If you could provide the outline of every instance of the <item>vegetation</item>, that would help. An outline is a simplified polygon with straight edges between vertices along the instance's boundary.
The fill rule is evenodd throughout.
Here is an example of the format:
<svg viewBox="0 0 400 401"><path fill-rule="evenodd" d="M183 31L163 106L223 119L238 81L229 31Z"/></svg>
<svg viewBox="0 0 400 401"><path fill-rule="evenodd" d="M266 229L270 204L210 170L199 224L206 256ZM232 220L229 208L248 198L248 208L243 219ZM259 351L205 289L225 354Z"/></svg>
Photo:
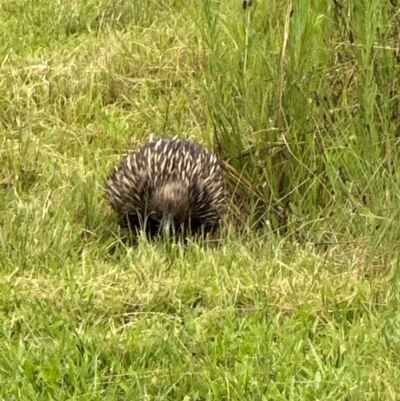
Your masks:
<svg viewBox="0 0 400 401"><path fill-rule="evenodd" d="M385 0L308 0L288 1L194 0L135 1L127 0L8 0L0 3L0 302L0 399L15 400L398 400L400 391L400 308L398 244L400 239L399 102L400 53L398 43L400 15L397 2ZM168 244L141 238L135 246L122 240L115 217L104 201L104 179L125 152L148 140L151 135L181 135L214 147L225 161L234 195L233 215L223 228L219 244Z"/></svg>

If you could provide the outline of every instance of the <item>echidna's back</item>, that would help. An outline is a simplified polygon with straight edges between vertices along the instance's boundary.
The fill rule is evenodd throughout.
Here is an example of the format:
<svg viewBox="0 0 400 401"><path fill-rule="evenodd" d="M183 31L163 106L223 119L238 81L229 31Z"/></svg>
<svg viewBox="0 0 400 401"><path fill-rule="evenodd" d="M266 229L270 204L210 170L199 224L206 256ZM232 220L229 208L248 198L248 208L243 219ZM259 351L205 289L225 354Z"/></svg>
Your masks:
<svg viewBox="0 0 400 401"><path fill-rule="evenodd" d="M177 229L182 228L193 233L202 230L206 232L213 230L217 226L227 207L227 198L226 185L222 166L216 156L197 143L177 138L166 138L150 142L129 155L117 166L107 182L107 195L111 203L120 216L122 224L127 223L134 228L144 227L152 234L157 231L163 219L169 218ZM165 189L172 186L179 187L182 200L175 196L172 206L169 198L165 199Z"/></svg>

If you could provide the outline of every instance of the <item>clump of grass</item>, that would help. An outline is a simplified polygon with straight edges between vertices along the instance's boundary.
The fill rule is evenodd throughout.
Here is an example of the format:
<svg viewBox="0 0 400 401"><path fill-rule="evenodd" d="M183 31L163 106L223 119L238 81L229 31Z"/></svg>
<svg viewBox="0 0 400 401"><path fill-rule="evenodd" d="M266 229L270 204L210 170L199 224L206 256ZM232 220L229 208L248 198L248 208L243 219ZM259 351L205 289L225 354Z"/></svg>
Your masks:
<svg viewBox="0 0 400 401"><path fill-rule="evenodd" d="M243 11L241 16L236 8L224 7L215 2L205 2L203 18L199 24L206 26L205 20L213 21L212 28L202 30L209 58L206 70L206 84L205 93L214 130L229 161L236 178L253 201L259 204L259 216L269 219L274 227L291 233L299 240L319 241L321 231L329 231L330 216L341 208L342 224L338 215L330 237L333 243L337 234L350 239L366 222L365 218L357 218L350 231L347 223L352 209L359 216L364 208L381 217L387 201L387 191L392 192L397 173L386 168L387 160L393 163L399 153L395 151L397 126L393 117L397 115L398 107L393 88L397 79L396 46L390 47L396 27L383 22L394 18L394 8L388 4L382 8L376 3L364 6L359 3L345 13L340 2L328 9L322 3L310 9L306 2L284 5L274 14L267 3L257 3ZM304 221L313 222L304 230ZM397 224L392 227L398 232Z"/></svg>

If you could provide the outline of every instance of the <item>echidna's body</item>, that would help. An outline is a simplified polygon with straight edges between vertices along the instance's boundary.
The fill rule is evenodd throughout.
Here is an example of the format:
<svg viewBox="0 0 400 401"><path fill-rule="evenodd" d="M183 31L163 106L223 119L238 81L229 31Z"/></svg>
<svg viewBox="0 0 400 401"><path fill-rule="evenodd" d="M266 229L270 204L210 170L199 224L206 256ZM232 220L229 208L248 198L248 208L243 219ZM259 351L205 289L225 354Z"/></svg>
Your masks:
<svg viewBox="0 0 400 401"><path fill-rule="evenodd" d="M162 234L171 229L174 233L182 231L186 234L207 233L214 230L218 225L227 208L227 196L226 185L222 166L216 156L197 143L177 138L168 138L150 142L129 155L116 167L114 173L107 179L107 195L113 207L119 213L121 225L128 225L132 228L137 229L144 228L151 237L158 233Z"/></svg>

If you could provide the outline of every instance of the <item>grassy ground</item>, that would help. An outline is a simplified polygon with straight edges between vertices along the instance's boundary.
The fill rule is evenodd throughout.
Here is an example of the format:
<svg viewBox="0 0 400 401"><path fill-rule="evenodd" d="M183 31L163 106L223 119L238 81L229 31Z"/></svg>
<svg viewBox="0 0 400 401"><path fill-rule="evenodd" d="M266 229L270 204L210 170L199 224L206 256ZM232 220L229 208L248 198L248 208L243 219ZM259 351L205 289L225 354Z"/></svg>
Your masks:
<svg viewBox="0 0 400 401"><path fill-rule="evenodd" d="M398 11L393 2L377 0L346 2L258 0L244 11L241 1L177 1L83 0L77 1L13 0L0 2L0 292L0 400L398 400L400 396L400 307L398 246L400 237L398 150L399 84ZM141 241L134 248L121 242L115 218L103 201L103 181L124 152L147 140L150 135L181 134L209 145L218 143L243 214L241 224L227 224L218 247L191 243L186 246Z"/></svg>

